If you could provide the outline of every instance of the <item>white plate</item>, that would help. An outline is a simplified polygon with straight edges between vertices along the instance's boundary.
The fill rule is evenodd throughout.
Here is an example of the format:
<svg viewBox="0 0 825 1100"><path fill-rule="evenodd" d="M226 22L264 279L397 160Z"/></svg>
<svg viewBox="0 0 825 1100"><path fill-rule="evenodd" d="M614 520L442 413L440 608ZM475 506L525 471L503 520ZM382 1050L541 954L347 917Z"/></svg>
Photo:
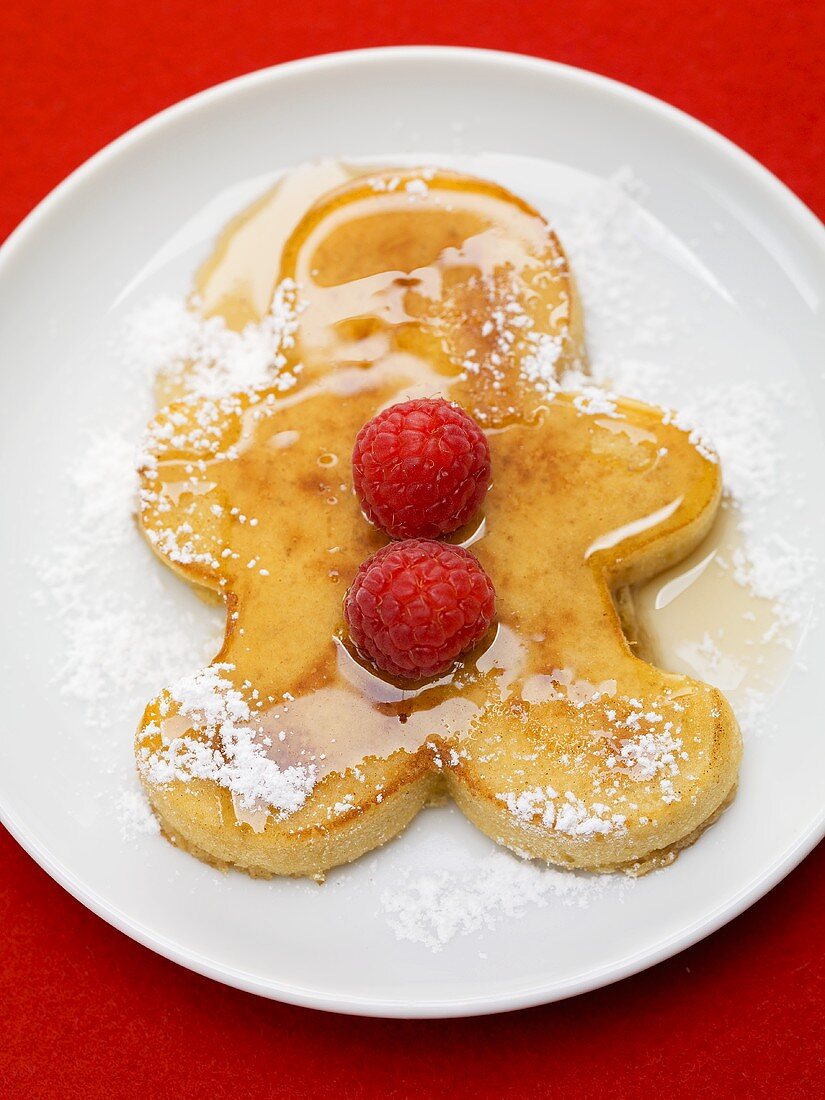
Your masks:
<svg viewBox="0 0 825 1100"><path fill-rule="evenodd" d="M660 234L648 234L642 253L660 256L657 284L672 288L671 307L679 315L672 359L731 377L790 382L803 399L796 410L777 409L799 495L813 506L784 521L820 554L824 527L812 504L822 498L822 298L825 287L825 236L819 223L784 187L746 155L698 123L653 99L594 75L531 59L454 48L369 51L307 60L245 77L197 96L133 130L86 164L42 203L4 246L0 263L3 513L0 553L5 581L3 663L5 704L0 756L0 807L5 824L39 863L83 903L134 938L184 965L235 986L283 1000L340 1011L397 1016L461 1015L522 1007L592 989L662 960L717 928L769 890L822 836L825 759L816 676L825 656L822 624L811 624L798 647L795 665L771 706L776 734L749 742L735 806L672 867L581 910L551 902L449 943L439 954L395 937L379 901L407 866L427 869L433 851L484 857L492 846L449 809L427 811L403 838L329 879L327 886L220 876L150 834L125 841L111 787L129 772L133 723L156 684L141 685L105 734L89 732L81 703L61 691L53 673L65 657L65 629L34 596L42 585L35 562L71 534L77 505L63 474L86 448L85 431L106 419L119 423L134 397L118 376L107 344L125 309L161 290L180 294L218 227L283 167L323 155L367 156L380 153L505 154L477 162L543 206L626 164L647 184L646 207ZM203 641L216 618L149 558L137 539L124 552L123 587L102 576L103 596L115 606L136 598L164 600Z"/></svg>

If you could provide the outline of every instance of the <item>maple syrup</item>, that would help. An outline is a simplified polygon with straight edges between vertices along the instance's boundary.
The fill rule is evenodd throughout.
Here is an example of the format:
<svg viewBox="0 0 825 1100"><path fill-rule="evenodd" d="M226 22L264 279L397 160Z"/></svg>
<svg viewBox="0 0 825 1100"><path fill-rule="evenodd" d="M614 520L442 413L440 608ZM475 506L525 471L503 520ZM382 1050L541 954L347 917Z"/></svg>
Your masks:
<svg viewBox="0 0 825 1100"><path fill-rule="evenodd" d="M746 549L734 507L724 503L707 538L682 562L634 589L633 599L640 627L640 651L657 666L688 674L722 689L735 707L747 708L755 693L760 696L776 690L790 666L792 655L788 634L769 599L760 598L734 579L734 563L737 553Z"/></svg>
<svg viewBox="0 0 825 1100"><path fill-rule="evenodd" d="M287 366L301 370L293 390L242 395L229 405L202 456L168 449L157 461L158 498L143 510L148 532L184 526L194 551L180 571L225 595L230 619L219 660L233 667L231 680L251 701L260 740L279 765L312 764L320 774L355 767L365 758L459 741L493 699L499 725L545 724L546 707L600 693L649 698L677 680L637 659L622 634L608 588L632 583L650 652L667 667L678 649L684 598L668 597L686 570L645 583L635 564L655 539L664 547L657 569L666 569L668 541L695 544L706 534L718 495L718 469L654 411L631 403L592 416L571 394L549 395L530 374L586 367L579 308L563 251L539 215L495 185L443 173L384 173L364 178L340 165L324 164L283 183L232 223L195 279L198 307L237 329L264 316L278 281L295 279L305 304ZM452 675L415 687L378 676L354 654L344 634L340 603L360 563L387 540L362 517L352 487L350 456L356 433L379 409L409 397L439 395L458 401L488 429L494 478L481 518L453 540L471 546L497 587L498 626L487 643L463 660ZM197 417L192 406L177 415Z"/></svg>

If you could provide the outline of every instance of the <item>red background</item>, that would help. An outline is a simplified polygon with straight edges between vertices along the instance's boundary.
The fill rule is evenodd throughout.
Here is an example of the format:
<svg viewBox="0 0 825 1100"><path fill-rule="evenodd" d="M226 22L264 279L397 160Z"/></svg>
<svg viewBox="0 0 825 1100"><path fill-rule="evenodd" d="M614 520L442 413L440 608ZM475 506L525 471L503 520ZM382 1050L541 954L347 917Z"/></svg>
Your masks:
<svg viewBox="0 0 825 1100"><path fill-rule="evenodd" d="M563 1096L811 1097L825 1080L823 1029L825 850L822 846L777 889L732 924L677 958L611 988L553 1006L487 1019L438 1022L371 1021L328 1015L266 1002L190 974L123 937L62 892L1 829L0 927L4 935L0 949L0 1094L17 1097L173 1096L400 1097L442 1094L504 1097ZM407 4L380 0L299 0L295 4L217 0L68 0L8 1L0 9L1 238L69 171L124 130L184 96L246 71L300 56L355 47L433 42L491 47L540 55L604 73L661 97L705 121L757 156L821 215L825 212L821 8L808 0L580 0L556 7L548 0L413 0Z"/></svg>

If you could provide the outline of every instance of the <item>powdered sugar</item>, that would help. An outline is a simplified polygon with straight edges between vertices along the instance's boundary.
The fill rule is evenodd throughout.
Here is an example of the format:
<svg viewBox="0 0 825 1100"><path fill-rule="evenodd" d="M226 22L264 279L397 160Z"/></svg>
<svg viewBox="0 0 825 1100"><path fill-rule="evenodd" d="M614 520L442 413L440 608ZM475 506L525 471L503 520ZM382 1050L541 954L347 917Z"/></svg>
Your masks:
<svg viewBox="0 0 825 1100"><path fill-rule="evenodd" d="M593 382L617 392L671 410L665 420L690 433L690 439L707 457L721 461L726 505L734 507L743 544L734 563L719 555L719 565L729 565L733 580L774 603L776 616L785 627L799 622L809 607L809 594L815 564L808 553L784 538L766 537L767 509L790 492L789 475L783 464L778 442L779 409L793 408L797 399L785 380L774 382L716 380L696 385L694 378L658 364L650 352L667 349L681 320L679 303L668 301L665 291L640 280L642 241L661 232L636 200L643 199L647 188L625 167L604 182L568 216L562 228L564 242L572 256L588 324Z"/></svg>
<svg viewBox="0 0 825 1100"><path fill-rule="evenodd" d="M135 788L125 790L117 800L117 810L120 822L122 835L125 841L134 841L148 835L157 835L160 831L160 825L149 805L143 791Z"/></svg>
<svg viewBox="0 0 825 1100"><path fill-rule="evenodd" d="M163 720L159 725L149 724L143 732L143 744L139 751L140 765L152 784L160 786L199 779L213 781L236 795L242 808L253 811L273 808L285 816L300 809L313 789L317 773L315 766L292 766L282 769L267 753L249 703L228 677L234 667L227 664L214 664L180 678L168 690L168 696L160 707L164 719L171 715L175 726L183 725L184 729L176 735L165 736ZM162 743L156 748L150 743L159 737Z"/></svg>
<svg viewBox="0 0 825 1100"><path fill-rule="evenodd" d="M117 724L126 713L135 714L149 684L159 689L170 670L204 659L203 643L193 614L175 605L160 582L150 597L133 590L129 577L129 564L137 556L144 568L149 564L136 541L134 518L136 479L134 464L134 433L106 428L90 444L69 476L77 494L76 520L71 540L56 546L35 564L43 587L40 598L48 604L62 622L66 635L65 660L55 672L63 694L82 703L90 726L103 730ZM122 591L122 599L115 604L111 592Z"/></svg>
<svg viewBox="0 0 825 1100"><path fill-rule="evenodd" d="M733 579L758 597L772 602L779 625L786 626L797 624L807 609L816 562L811 554L792 545L781 534L773 533L758 541L753 535L748 539L747 548L734 550L731 561Z"/></svg>
<svg viewBox="0 0 825 1100"><path fill-rule="evenodd" d="M788 473L783 468L777 442L777 408L795 400L780 384L766 386L747 383L735 383L697 388L682 404L670 422L691 431L691 440L704 451L717 452L723 469L725 502L736 511L737 527L743 544L728 562L723 549L717 564L729 568L734 581L750 589L752 595L772 601L777 619L786 626L799 622L806 609L815 563L810 554L777 534L767 535L763 509L789 493ZM621 363L611 365L609 381L614 388L654 404L671 403L679 382L650 366L631 361L625 369Z"/></svg>
<svg viewBox="0 0 825 1100"><path fill-rule="evenodd" d="M552 787L538 788L523 791L517 795L510 792L498 794L497 798L506 805L511 814L527 823L540 821L543 827L560 834L578 838L589 838L611 834L620 834L626 831L626 816L612 812L604 804L594 803L588 806L569 790L562 797Z"/></svg>
<svg viewBox="0 0 825 1100"><path fill-rule="evenodd" d="M158 373L173 379L183 393L201 393L215 399L215 418L225 413L218 405L238 390L253 390L261 385L293 386L295 374L283 371L283 350L291 345L300 309L294 284L286 282L277 288L270 312L259 325L247 325L241 333L232 332L220 317L205 319L194 309L171 299L158 299L133 311L124 323L111 350L124 390L133 396L124 405L129 411L120 423L107 425L91 439L68 477L77 496L76 519L71 538L35 563L44 587L41 596L64 622L67 638L65 663L56 671L63 693L84 703L89 723L105 729L147 695L147 684L158 690L168 675L198 664L216 648L220 614L216 610L206 649L195 620L203 617L203 609L182 610L160 578L148 599L131 580L129 562L140 551L134 535L137 486L135 446L151 413L150 385ZM171 532L182 557L199 552L184 531ZM113 605L111 591L122 592L122 600ZM208 444L209 425L198 424ZM207 415L211 402L205 402L200 415ZM170 422L170 443L174 437L174 425Z"/></svg>
<svg viewBox="0 0 825 1100"><path fill-rule="evenodd" d="M205 318L199 311L197 300L190 305L168 298L156 300L133 312L124 326L121 353L151 381L160 375L177 386L183 396L190 394L208 398L217 398L244 391L273 386L284 391L296 383L295 372L283 370L286 363L284 350L292 348L301 308L296 285L290 280L285 280L276 287L270 312L258 323L249 323L239 332L230 329L220 314Z"/></svg>
<svg viewBox="0 0 825 1100"><path fill-rule="evenodd" d="M425 872L406 872L401 874L397 883L381 894L381 903L385 916L398 938L420 944L434 951L440 951L453 939L496 928L505 919L522 918L530 908L547 906L554 902L573 907L585 907L596 901L608 890L614 893L628 888L628 879L620 884L596 876L557 870L521 859L506 852L495 852L480 858L468 858Z"/></svg>
<svg viewBox="0 0 825 1100"><path fill-rule="evenodd" d="M635 779L645 781L665 770L671 776L678 774L679 770L677 756L681 751L683 743L681 739L673 736L671 723L666 723L661 731L642 733L633 738L625 738L620 740L617 754L607 759L608 767L621 768Z"/></svg>
<svg viewBox="0 0 825 1100"><path fill-rule="evenodd" d="M112 732L136 727L143 705L173 677L201 664L217 650L223 631L223 612L182 594L178 582L155 564L136 536L137 477L134 446L151 414L151 384L158 370L174 374L184 390L201 384L215 394L272 380L272 371L282 371L281 348L290 341L295 319L293 287L287 286L277 293L273 308L261 326L233 334L219 319L205 320L180 302L163 299L139 308L128 316L109 352L125 396L122 419L104 424L88 441L66 476L75 501L72 532L34 562L41 587L36 597L59 621L64 632L63 661L53 672L63 695L80 703L91 735L87 750L127 793L127 802L115 809L125 821L123 833L133 834L136 808L146 803L140 790L132 790L130 733L120 742ZM182 371L189 358L195 366L192 374Z"/></svg>

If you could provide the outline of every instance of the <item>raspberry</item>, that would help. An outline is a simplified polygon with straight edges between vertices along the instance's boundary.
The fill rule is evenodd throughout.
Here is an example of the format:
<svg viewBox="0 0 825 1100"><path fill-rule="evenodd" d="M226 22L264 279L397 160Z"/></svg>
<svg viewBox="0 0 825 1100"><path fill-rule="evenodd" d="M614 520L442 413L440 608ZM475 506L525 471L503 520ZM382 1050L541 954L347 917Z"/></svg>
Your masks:
<svg viewBox="0 0 825 1100"><path fill-rule="evenodd" d="M351 639L360 652L381 669L401 678L418 680L447 673L457 658L482 638L494 617L495 591L492 582L474 555L462 548L431 540L409 540L385 546L361 565L344 600L344 613Z"/></svg>
<svg viewBox="0 0 825 1100"><path fill-rule="evenodd" d="M471 519L481 504L490 483L490 452L486 438L476 422L460 407L442 399L423 399L399 403L379 413L362 427L356 439L352 457L355 488L367 518L394 538L435 538L453 531Z"/></svg>

